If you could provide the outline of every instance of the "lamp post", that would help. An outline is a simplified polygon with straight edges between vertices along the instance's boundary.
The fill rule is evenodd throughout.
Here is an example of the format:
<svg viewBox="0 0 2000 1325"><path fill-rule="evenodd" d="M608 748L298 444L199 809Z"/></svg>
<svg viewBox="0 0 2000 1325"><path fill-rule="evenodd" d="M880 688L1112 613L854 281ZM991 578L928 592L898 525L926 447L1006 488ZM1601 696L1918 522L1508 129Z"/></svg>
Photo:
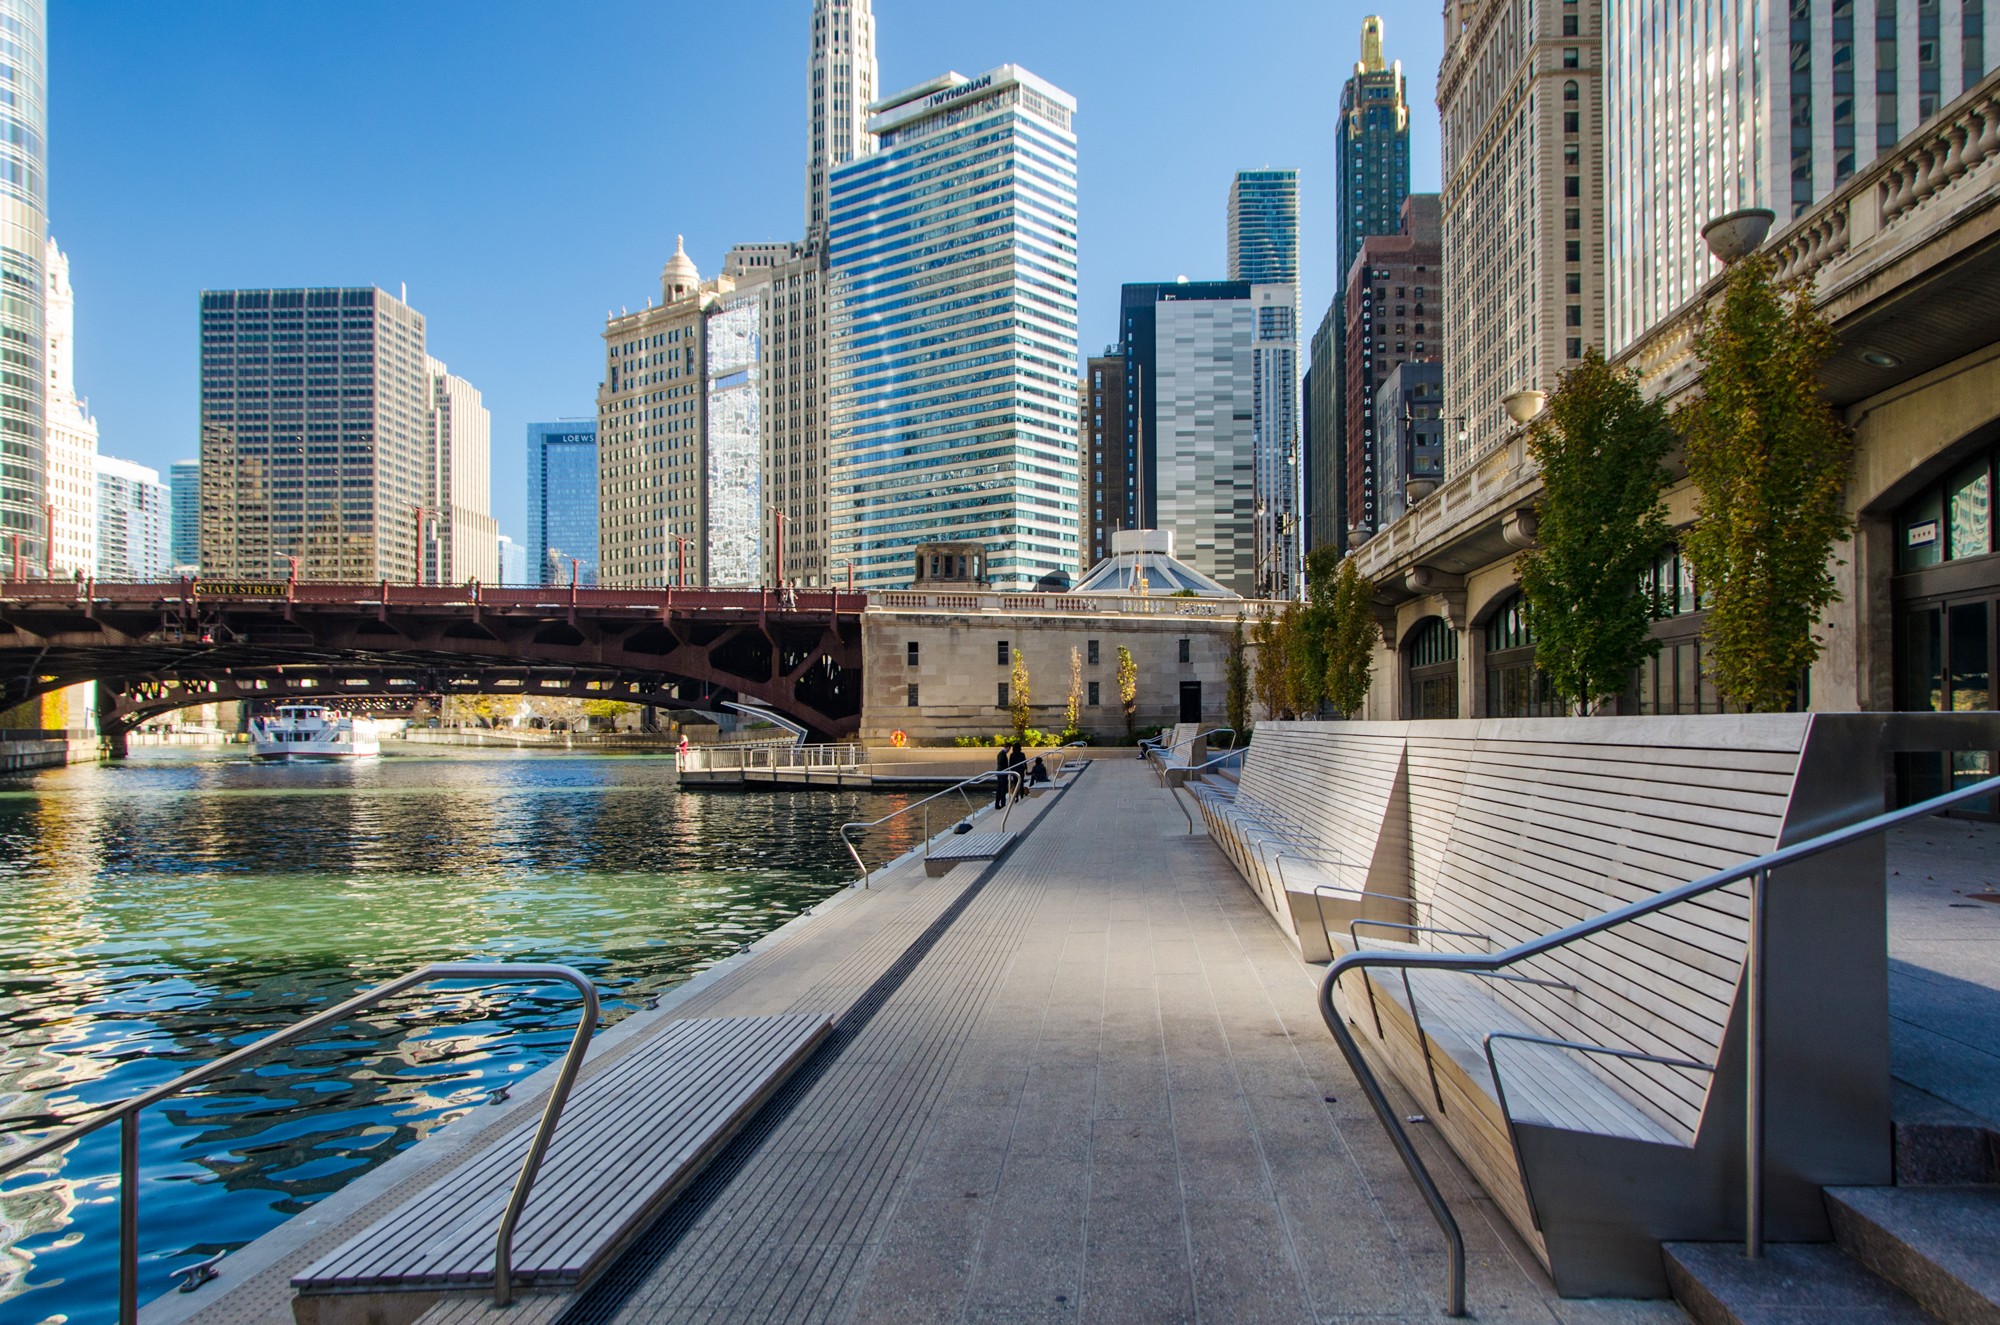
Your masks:
<svg viewBox="0 0 2000 1325"><path fill-rule="evenodd" d="M1701 237L1714 256L1727 266L1752 253L1765 241L1776 215L1771 209L1753 207L1740 209L1717 216L1701 226Z"/></svg>

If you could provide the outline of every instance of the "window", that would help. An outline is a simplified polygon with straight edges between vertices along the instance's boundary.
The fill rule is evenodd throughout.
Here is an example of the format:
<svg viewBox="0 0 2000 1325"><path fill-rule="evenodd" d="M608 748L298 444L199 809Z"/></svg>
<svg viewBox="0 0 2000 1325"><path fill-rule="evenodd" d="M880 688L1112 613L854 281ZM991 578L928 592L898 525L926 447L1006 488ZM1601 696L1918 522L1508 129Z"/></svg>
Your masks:
<svg viewBox="0 0 2000 1325"><path fill-rule="evenodd" d="M1575 80L1567 80L1564 85L1562 98L1565 103L1580 103L1580 90L1579 83Z"/></svg>
<svg viewBox="0 0 2000 1325"><path fill-rule="evenodd" d="M1566 346L1566 357L1571 360L1581 359L1583 355L1582 342L1581 338L1573 337L1567 339Z"/></svg>
<svg viewBox="0 0 2000 1325"><path fill-rule="evenodd" d="M906 706L913 708L919 707L919 685L912 683L906 686Z"/></svg>
<svg viewBox="0 0 2000 1325"><path fill-rule="evenodd" d="M1523 597L1517 591L1509 596L1485 625L1485 710L1488 717L1561 716L1562 710L1549 685L1547 676L1534 666L1535 639L1526 622Z"/></svg>
<svg viewBox="0 0 2000 1325"><path fill-rule="evenodd" d="M1580 68L1580 52L1578 48L1564 48L1562 58L1562 67L1569 69Z"/></svg>
<svg viewBox="0 0 2000 1325"><path fill-rule="evenodd" d="M1582 324L1582 310L1579 304L1571 304L1566 307L1565 314L1566 325L1579 328Z"/></svg>
<svg viewBox="0 0 2000 1325"><path fill-rule="evenodd" d="M919 641L907 641L906 650L906 665L912 667L919 665L920 649Z"/></svg>
<svg viewBox="0 0 2000 1325"><path fill-rule="evenodd" d="M1190 639L1181 637L1178 641L1178 661L1183 664L1191 662L1190 649Z"/></svg>
<svg viewBox="0 0 2000 1325"><path fill-rule="evenodd" d="M1086 646L1087 662L1094 666L1100 662L1099 647L1099 641L1095 639L1089 639Z"/></svg>
<svg viewBox="0 0 2000 1325"><path fill-rule="evenodd" d="M1087 684L1087 705L1094 707L1100 705L1100 682L1092 681Z"/></svg>
<svg viewBox="0 0 2000 1325"><path fill-rule="evenodd" d="M997 663L1002 666L1011 664L1011 657L1008 640L999 640L997 644Z"/></svg>
<svg viewBox="0 0 2000 1325"><path fill-rule="evenodd" d="M1580 231L1580 208L1570 208L1565 210L1565 229L1569 231Z"/></svg>
<svg viewBox="0 0 2000 1325"><path fill-rule="evenodd" d="M997 694L996 707L1003 710L1009 708L1009 687L1007 682L1000 682L997 686Z"/></svg>
<svg viewBox="0 0 2000 1325"><path fill-rule="evenodd" d="M1563 130L1566 135L1576 135L1580 133L1580 113L1573 111L1563 112Z"/></svg>
<svg viewBox="0 0 2000 1325"><path fill-rule="evenodd" d="M1570 37L1579 35L1579 20L1576 14L1565 14L1562 19L1561 36Z"/></svg>
<svg viewBox="0 0 2000 1325"><path fill-rule="evenodd" d="M1581 263L1580 240L1567 240L1565 244L1565 261L1569 263Z"/></svg>
<svg viewBox="0 0 2000 1325"><path fill-rule="evenodd" d="M1572 272L1565 275L1565 293L1571 295L1581 295L1581 278L1580 273Z"/></svg>
<svg viewBox="0 0 2000 1325"><path fill-rule="evenodd" d="M1408 684L1406 694L1406 716L1411 719L1458 717L1457 635L1443 618L1429 617L1419 624L1405 648L1408 668Z"/></svg>

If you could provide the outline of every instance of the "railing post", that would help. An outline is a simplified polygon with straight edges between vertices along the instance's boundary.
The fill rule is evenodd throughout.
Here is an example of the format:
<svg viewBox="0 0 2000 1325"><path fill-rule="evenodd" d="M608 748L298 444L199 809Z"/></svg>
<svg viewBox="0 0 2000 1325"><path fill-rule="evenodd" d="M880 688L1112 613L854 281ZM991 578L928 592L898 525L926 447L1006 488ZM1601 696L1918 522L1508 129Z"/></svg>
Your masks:
<svg viewBox="0 0 2000 1325"><path fill-rule="evenodd" d="M138 1318L138 1126L139 1115L136 1111L125 1114L120 1123L120 1161L119 1202L120 1236L119 1315L120 1325L136 1325Z"/></svg>
<svg viewBox="0 0 2000 1325"><path fill-rule="evenodd" d="M1746 1132L1745 1167L1745 1256L1752 1259L1761 1258L1764 1240L1763 1197L1764 1139L1764 970L1765 908L1769 877L1768 868L1750 875L1749 924L1744 973L1746 1000L1745 1038Z"/></svg>

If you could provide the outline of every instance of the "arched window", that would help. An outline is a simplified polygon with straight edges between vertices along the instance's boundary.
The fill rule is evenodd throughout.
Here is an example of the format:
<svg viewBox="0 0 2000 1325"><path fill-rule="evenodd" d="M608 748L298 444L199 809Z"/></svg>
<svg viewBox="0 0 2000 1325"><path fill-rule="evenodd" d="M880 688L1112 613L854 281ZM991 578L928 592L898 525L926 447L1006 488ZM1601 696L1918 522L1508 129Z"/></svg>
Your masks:
<svg viewBox="0 0 2000 1325"><path fill-rule="evenodd" d="M1580 101L1580 92L1579 83L1575 80L1567 80L1564 85L1563 92L1563 102L1568 103L1575 103Z"/></svg>
<svg viewBox="0 0 2000 1325"><path fill-rule="evenodd" d="M1429 617L1420 623L1405 646L1407 661L1406 717L1412 719L1458 717L1458 635L1443 618Z"/></svg>
<svg viewBox="0 0 2000 1325"><path fill-rule="evenodd" d="M1485 713L1490 717L1561 716L1563 709L1551 691L1546 675L1534 666L1535 640L1526 620L1524 597L1517 591L1507 597L1486 624L1484 632L1485 656Z"/></svg>

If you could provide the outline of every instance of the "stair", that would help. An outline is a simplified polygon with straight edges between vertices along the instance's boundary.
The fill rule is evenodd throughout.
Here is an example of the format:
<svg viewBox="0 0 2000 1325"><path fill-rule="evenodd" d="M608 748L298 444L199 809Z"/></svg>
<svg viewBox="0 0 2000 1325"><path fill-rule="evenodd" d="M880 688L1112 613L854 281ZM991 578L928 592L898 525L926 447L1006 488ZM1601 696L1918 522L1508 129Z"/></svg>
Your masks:
<svg viewBox="0 0 2000 1325"><path fill-rule="evenodd" d="M2000 1325L2000 1186L1983 1185L1958 1187L1904 1187L1830 1188L1825 1196L1838 1245L1861 1265L1901 1288L1938 1319L1953 1325Z"/></svg>
<svg viewBox="0 0 2000 1325"><path fill-rule="evenodd" d="M1743 1257L1741 1243L1668 1243L1663 1247L1669 1285L1674 1297L1697 1325L1938 1325L1936 1320L1907 1295L1865 1269L1832 1244L1788 1244L1767 1246L1763 1259L1754 1262Z"/></svg>

